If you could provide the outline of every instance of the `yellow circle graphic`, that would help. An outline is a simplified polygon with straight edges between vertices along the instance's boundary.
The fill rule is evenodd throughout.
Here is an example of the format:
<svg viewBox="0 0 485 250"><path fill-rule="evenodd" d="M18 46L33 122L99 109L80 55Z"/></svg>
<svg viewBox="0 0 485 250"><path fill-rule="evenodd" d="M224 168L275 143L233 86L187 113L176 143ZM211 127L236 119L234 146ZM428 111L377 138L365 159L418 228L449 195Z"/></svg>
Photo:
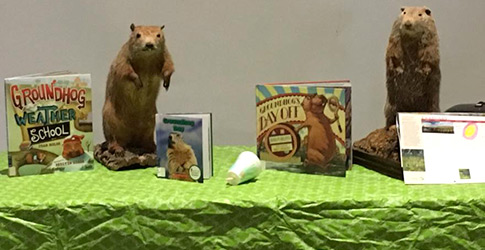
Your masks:
<svg viewBox="0 0 485 250"><path fill-rule="evenodd" d="M466 125L464 129L463 136L468 139L474 139L476 137L478 130L477 125L473 123L469 123L471 124Z"/></svg>

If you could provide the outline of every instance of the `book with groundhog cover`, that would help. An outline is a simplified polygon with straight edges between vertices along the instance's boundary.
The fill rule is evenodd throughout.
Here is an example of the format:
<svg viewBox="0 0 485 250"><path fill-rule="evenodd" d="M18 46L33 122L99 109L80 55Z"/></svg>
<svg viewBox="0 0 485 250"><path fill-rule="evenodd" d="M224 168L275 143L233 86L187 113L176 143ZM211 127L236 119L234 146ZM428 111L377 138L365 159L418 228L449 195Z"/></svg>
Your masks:
<svg viewBox="0 0 485 250"><path fill-rule="evenodd" d="M92 122L91 81L89 74L76 74L65 71L39 74L8 78L5 79L5 86L8 153L8 176L20 176L61 172L69 172L83 170L88 170L93 168Z"/></svg>
<svg viewBox="0 0 485 250"><path fill-rule="evenodd" d="M198 182L202 183L204 179L208 179L213 175L212 162L212 138L211 117L211 113L201 114L157 114L156 119L156 135L157 153L159 160L159 166L157 176L163 178L174 179L193 182Z"/></svg>
<svg viewBox="0 0 485 250"><path fill-rule="evenodd" d="M262 84L256 86L257 142L257 153L261 160L265 160L267 168L294 172L338 176L345 176L346 170L351 168L351 86L349 80L343 81L330 81Z"/></svg>

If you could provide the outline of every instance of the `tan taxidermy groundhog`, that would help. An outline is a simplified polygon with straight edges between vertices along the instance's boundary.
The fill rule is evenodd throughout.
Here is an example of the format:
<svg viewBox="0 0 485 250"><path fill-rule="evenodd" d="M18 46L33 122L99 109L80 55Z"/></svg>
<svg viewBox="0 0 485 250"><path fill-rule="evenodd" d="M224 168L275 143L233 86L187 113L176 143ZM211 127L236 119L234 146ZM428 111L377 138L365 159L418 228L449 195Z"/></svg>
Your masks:
<svg viewBox="0 0 485 250"><path fill-rule="evenodd" d="M386 84L387 90L387 99L385 107L386 126L387 128L396 123L396 116L397 112L439 112L439 93L441 76L439 64L440 60L439 51L439 40L434 20L430 10L425 7L406 7L401 9L401 13L393 25L386 54L387 78Z"/></svg>
<svg viewBox="0 0 485 250"><path fill-rule="evenodd" d="M156 106L156 101L162 79L164 88L168 91L171 76L174 71L174 65L165 43L165 39L163 31L164 26L136 26L132 23L130 27L132 32L129 39L122 47L117 56L112 63L108 76L106 90L106 99L103 109L103 131L108 144L109 151L118 155L123 155L126 148L134 148L139 149L144 153L155 153L154 133Z"/></svg>

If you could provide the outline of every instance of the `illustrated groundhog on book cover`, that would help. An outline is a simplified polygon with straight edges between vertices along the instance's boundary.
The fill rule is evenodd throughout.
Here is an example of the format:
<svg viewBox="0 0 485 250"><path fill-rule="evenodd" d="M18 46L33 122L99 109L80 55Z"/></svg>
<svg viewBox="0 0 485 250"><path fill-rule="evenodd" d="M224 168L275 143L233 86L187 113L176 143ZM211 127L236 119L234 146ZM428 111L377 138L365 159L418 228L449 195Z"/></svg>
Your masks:
<svg viewBox="0 0 485 250"><path fill-rule="evenodd" d="M275 84L257 85L256 89L257 111L257 149L260 159L265 160L268 168L297 172L341 176L345 176L345 172L350 166L350 83L332 84L322 83L321 85L313 83L303 84Z"/></svg>
<svg viewBox="0 0 485 250"><path fill-rule="evenodd" d="M335 155L337 150L336 141L336 136L332 131L330 119L322 112L322 108L328 103L328 99L323 95L312 94L314 95L307 95L302 102L302 106L305 113L305 119L303 123L296 128L297 132L304 128L307 128L308 132L306 139L306 156L303 164L316 166L322 168L326 168Z"/></svg>
<svg viewBox="0 0 485 250"><path fill-rule="evenodd" d="M68 138L63 141L63 149L62 156L67 160L83 155L85 153L82 144L82 140L84 137L84 135L78 136L80 135L72 135L72 136Z"/></svg>

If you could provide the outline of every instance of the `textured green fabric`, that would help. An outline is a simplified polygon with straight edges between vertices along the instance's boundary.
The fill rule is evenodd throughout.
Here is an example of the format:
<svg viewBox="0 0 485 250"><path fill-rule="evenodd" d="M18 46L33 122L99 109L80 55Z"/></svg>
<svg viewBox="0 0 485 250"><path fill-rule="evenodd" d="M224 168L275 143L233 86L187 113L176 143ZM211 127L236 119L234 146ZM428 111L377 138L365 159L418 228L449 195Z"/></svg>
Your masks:
<svg viewBox="0 0 485 250"><path fill-rule="evenodd" d="M242 150L255 150L251 147L214 147L215 177L202 184L155 178L155 168L115 172L108 170L98 164L93 171L10 178L4 175L0 175L0 249L161 249L217 249L221 248L242 249L361 249L386 248L431 249L441 248L454 249L483 249L485 245L485 184L408 186L402 182L356 166L348 173L346 178L288 173L268 170L262 173L257 181L237 186L225 186L225 173ZM0 166L6 167L6 153L1 153Z"/></svg>

